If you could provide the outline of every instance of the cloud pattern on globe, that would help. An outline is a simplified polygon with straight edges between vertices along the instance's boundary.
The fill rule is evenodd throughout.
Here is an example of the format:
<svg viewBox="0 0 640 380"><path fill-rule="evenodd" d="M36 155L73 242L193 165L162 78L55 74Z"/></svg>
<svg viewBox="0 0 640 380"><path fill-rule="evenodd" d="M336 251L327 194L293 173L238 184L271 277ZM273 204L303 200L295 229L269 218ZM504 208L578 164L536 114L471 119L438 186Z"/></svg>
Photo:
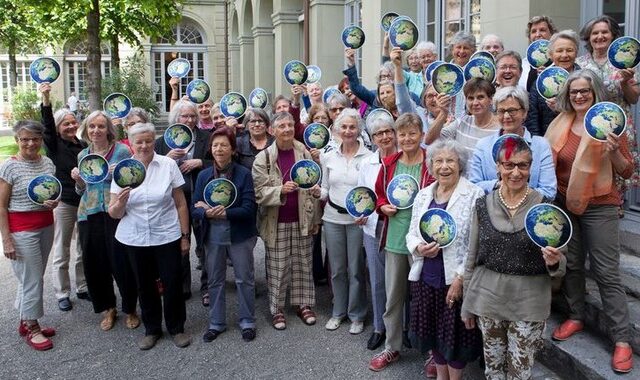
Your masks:
<svg viewBox="0 0 640 380"><path fill-rule="evenodd" d="M304 189L308 189L319 183L321 178L321 169L319 165L315 162L307 159L302 160L298 161L291 167L291 178L300 188Z"/></svg>
<svg viewBox="0 0 640 380"><path fill-rule="evenodd" d="M109 175L109 163L103 156L96 154L88 154L81 159L78 164L78 168L80 176L86 183L95 184L104 181Z"/></svg>
<svg viewBox="0 0 640 380"><path fill-rule="evenodd" d="M547 65L551 63L551 59L547 55L549 45L549 41L544 39L540 39L535 41L531 43L527 49L527 59L530 65L535 68L539 68Z"/></svg>
<svg viewBox="0 0 640 380"><path fill-rule="evenodd" d="M322 74L322 72L319 66L315 65L308 65L307 68L308 75L307 78L306 83L315 83L320 81Z"/></svg>
<svg viewBox="0 0 640 380"><path fill-rule="evenodd" d="M122 188L129 187L133 189L141 185L146 177L146 170L142 162L132 158L126 159L119 162L114 169L113 176L115 183Z"/></svg>
<svg viewBox="0 0 640 380"><path fill-rule="evenodd" d="M188 147L193 141L194 137L193 132L187 125L181 124L173 124L165 130L163 137L166 145L171 149L184 149Z"/></svg>
<svg viewBox="0 0 640 380"><path fill-rule="evenodd" d="M619 69L635 68L640 62L640 41L632 37L626 36L616 38L610 45L607 52L608 59L613 66Z"/></svg>
<svg viewBox="0 0 640 380"><path fill-rule="evenodd" d="M203 197L205 201L210 207L214 207L220 205L226 208L230 207L235 201L237 197L237 188L230 180L223 178L216 178L206 184L203 193Z"/></svg>
<svg viewBox="0 0 640 380"><path fill-rule="evenodd" d="M422 239L427 243L436 242L442 248L449 246L454 241L457 236L457 226L453 217L445 210L437 208L433 208L427 210L421 217L419 223L419 229Z"/></svg>
<svg viewBox="0 0 640 380"><path fill-rule="evenodd" d="M284 68L283 72L285 79L289 84L294 85L298 85L302 84L306 81L308 76L308 72L306 66L300 61L296 60L292 60L287 63Z"/></svg>
<svg viewBox="0 0 640 380"><path fill-rule="evenodd" d="M239 93L235 92L231 92L226 94L221 98L220 103L220 110L222 114L226 117L230 117L239 118L245 113L247 106L247 102L243 95Z"/></svg>
<svg viewBox="0 0 640 380"><path fill-rule="evenodd" d="M41 175L32 179L27 186L27 197L33 202L39 205L43 205L45 201L52 200L56 200L60 197L62 188L61 184L57 178L51 175Z"/></svg>
<svg viewBox="0 0 640 380"><path fill-rule="evenodd" d="M375 212L377 198L374 191L369 188L364 186L352 188L345 197L345 207L350 215L355 218L362 217L368 217Z"/></svg>
<svg viewBox="0 0 640 380"><path fill-rule="evenodd" d="M330 133L327 127L320 123L310 123L305 129L303 135L303 139L306 146L310 148L321 149L325 147L329 143L330 137Z"/></svg>
<svg viewBox="0 0 640 380"><path fill-rule="evenodd" d="M59 76L61 71L60 66L58 62L52 58L46 57L38 58L32 62L29 68L29 72L32 79L34 81L37 83L53 83Z"/></svg>
<svg viewBox="0 0 640 380"><path fill-rule="evenodd" d="M199 104L203 103L209 99L210 95L210 87L204 80L198 79L194 79L187 85L186 92L188 97L190 101L194 103Z"/></svg>
<svg viewBox="0 0 640 380"><path fill-rule="evenodd" d="M419 186L416 180L410 174L401 174L395 176L389 183L386 190L387 198L392 205L399 209L406 209L412 207L415 198L419 190Z"/></svg>
<svg viewBox="0 0 640 380"><path fill-rule="evenodd" d="M496 73L496 68L492 61L486 58L479 57L470 60L467 64L464 69L464 74L465 80L469 80L472 78L481 78L486 80L490 82L494 81Z"/></svg>
<svg viewBox="0 0 640 380"><path fill-rule="evenodd" d="M550 246L556 248L561 248L569 242L572 234L572 225L566 213L557 206L547 203L541 203L530 208L525 216L525 230L532 241L537 245L541 247Z"/></svg>
<svg viewBox="0 0 640 380"><path fill-rule="evenodd" d="M112 93L106 97L103 103L103 108L105 112L111 118L125 118L129 113L132 107L131 100L125 95L121 93Z"/></svg>
<svg viewBox="0 0 640 380"><path fill-rule="evenodd" d="M432 82L435 90L440 94L448 95L452 97L462 90L464 83L464 75L460 67L451 63L443 63L435 68L432 74Z"/></svg>
<svg viewBox="0 0 640 380"><path fill-rule="evenodd" d="M251 107L258 108L265 108L268 104L268 95L265 89L260 88L256 88L249 94L249 103Z"/></svg>
<svg viewBox="0 0 640 380"><path fill-rule="evenodd" d="M184 58L177 58L170 62L167 68L167 73L172 77L182 78L187 75L191 68L190 62Z"/></svg>
<svg viewBox="0 0 640 380"><path fill-rule="evenodd" d="M589 108L584 118L584 126L587 133L593 138L600 141L606 141L608 133L613 133L619 136L622 134L626 126L626 115L623 109L617 104L610 102L600 102Z"/></svg>
<svg viewBox="0 0 640 380"><path fill-rule="evenodd" d="M541 72L536 80L536 88L540 96L548 100L555 97L559 94L569 75L568 71L558 66L551 66Z"/></svg>

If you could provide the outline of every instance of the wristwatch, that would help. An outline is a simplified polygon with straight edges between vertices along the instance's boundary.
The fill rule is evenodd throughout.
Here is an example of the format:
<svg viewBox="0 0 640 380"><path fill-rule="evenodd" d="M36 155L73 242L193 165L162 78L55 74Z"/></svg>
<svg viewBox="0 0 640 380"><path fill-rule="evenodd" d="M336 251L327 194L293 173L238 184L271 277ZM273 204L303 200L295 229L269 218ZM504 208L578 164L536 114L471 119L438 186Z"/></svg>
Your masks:
<svg viewBox="0 0 640 380"><path fill-rule="evenodd" d="M190 234L188 233L181 233L181 238L191 239L190 238Z"/></svg>

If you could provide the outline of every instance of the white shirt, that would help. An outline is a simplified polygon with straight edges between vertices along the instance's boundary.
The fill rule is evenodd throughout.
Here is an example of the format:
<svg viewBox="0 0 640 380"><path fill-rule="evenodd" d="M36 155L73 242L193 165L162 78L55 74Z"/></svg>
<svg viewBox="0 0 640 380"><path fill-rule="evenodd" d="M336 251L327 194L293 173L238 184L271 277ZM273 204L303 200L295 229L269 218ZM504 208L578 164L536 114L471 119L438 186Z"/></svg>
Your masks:
<svg viewBox="0 0 640 380"><path fill-rule="evenodd" d="M368 156L361 162L358 180L358 186L366 186L375 192L375 184L381 167L382 167L380 155L380 150ZM372 237L376 237L376 230L378 219L378 215L376 211L367 218L367 222L363 227L363 232Z"/></svg>
<svg viewBox="0 0 640 380"><path fill-rule="evenodd" d="M69 110L74 112L77 111L78 107L77 108L78 102L78 101L77 97L73 96L73 95L69 97L67 101L69 108Z"/></svg>
<svg viewBox="0 0 640 380"><path fill-rule="evenodd" d="M178 240L181 236L181 230L176 206L172 194L173 190L184 184L184 179L176 163L173 159L155 153L146 170L146 175L143 184L131 191L126 206L124 215L117 228L115 236L118 241L126 245L139 247L158 246ZM112 180L111 193L118 194L122 189Z"/></svg>

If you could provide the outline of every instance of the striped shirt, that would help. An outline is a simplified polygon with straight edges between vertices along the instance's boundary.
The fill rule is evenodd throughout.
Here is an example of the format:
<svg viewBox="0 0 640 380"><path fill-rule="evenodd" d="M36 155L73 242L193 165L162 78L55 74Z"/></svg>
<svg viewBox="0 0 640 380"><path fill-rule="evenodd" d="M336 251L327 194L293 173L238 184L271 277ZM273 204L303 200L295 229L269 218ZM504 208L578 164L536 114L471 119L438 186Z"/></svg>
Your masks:
<svg viewBox="0 0 640 380"><path fill-rule="evenodd" d="M31 161L27 161L19 160L14 157L11 157L0 165L0 178L12 186L8 210L12 212L45 211L49 209L36 204L29 199L27 195L27 187L31 180L40 175L48 174L53 176L55 173L55 167L51 159L45 156L41 156L39 160Z"/></svg>
<svg viewBox="0 0 640 380"><path fill-rule="evenodd" d="M470 115L464 115L464 116L457 118L441 130L441 138L446 139L452 139L462 144L468 152L470 158L479 139L492 135L501 127L495 120L485 128L480 128L475 125L475 117Z"/></svg>

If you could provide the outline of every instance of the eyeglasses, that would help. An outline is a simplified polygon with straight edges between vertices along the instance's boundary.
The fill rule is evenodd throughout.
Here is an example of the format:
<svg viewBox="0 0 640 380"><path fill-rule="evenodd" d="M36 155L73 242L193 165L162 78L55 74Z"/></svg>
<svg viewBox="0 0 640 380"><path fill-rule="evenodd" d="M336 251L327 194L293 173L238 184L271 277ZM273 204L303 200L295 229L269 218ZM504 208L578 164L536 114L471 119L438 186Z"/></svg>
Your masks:
<svg viewBox="0 0 640 380"><path fill-rule="evenodd" d="M513 171L516 167L521 171L528 171L531 165L531 161L515 163L510 161L503 161L499 163L503 166L503 168L509 171Z"/></svg>
<svg viewBox="0 0 640 380"><path fill-rule="evenodd" d="M21 143L26 144L30 142L37 143L41 141L42 141L42 137L35 137L31 138L21 137L18 139Z"/></svg>
<svg viewBox="0 0 640 380"><path fill-rule="evenodd" d="M588 88L581 88L583 89L578 89L570 90L569 93L570 97L577 97L579 93L582 97L586 97L592 93L592 90Z"/></svg>
<svg viewBox="0 0 640 380"><path fill-rule="evenodd" d="M386 135L394 136L394 131L391 129L387 129L385 130L379 131L373 134L374 137L383 137Z"/></svg>
<svg viewBox="0 0 640 380"><path fill-rule="evenodd" d="M497 114L502 117L503 116L506 114L507 114L511 117L513 117L517 114L516 113L523 109L521 106L520 108L500 109L497 110Z"/></svg>
<svg viewBox="0 0 640 380"><path fill-rule="evenodd" d="M259 124L263 124L263 125L267 123L264 120L260 119L252 119L248 121L250 122L248 123L256 125Z"/></svg>
<svg viewBox="0 0 640 380"><path fill-rule="evenodd" d="M333 112L340 112L344 110L346 108L344 107L334 107L330 108L330 111Z"/></svg>
<svg viewBox="0 0 640 380"><path fill-rule="evenodd" d="M520 68L518 66L514 65L500 65L499 67L498 65L498 70L505 71L509 70L512 71L516 71Z"/></svg>
<svg viewBox="0 0 640 380"><path fill-rule="evenodd" d="M193 114L188 114L190 115L179 115L180 118L185 119L197 119L197 115Z"/></svg>

